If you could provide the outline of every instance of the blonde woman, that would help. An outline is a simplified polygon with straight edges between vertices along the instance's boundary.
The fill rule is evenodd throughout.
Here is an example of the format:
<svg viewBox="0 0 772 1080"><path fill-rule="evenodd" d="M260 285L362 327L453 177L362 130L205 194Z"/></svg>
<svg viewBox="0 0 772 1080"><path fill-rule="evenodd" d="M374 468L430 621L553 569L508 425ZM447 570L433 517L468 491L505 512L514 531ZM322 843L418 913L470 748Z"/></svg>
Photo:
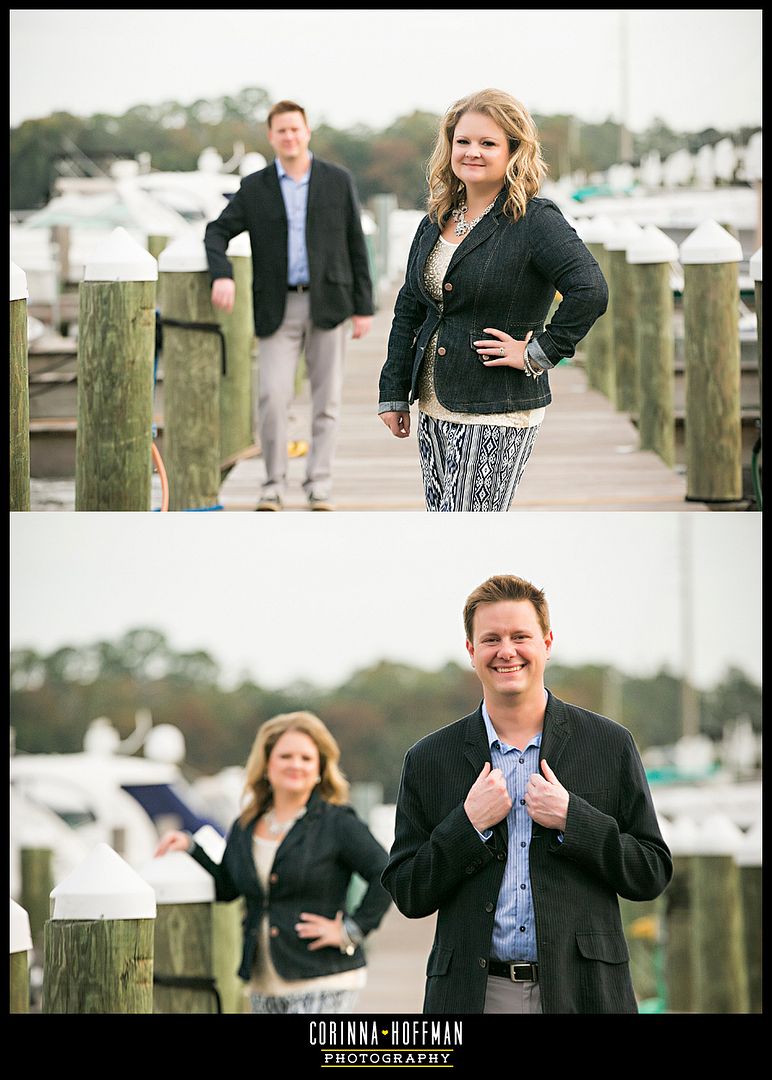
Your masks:
<svg viewBox="0 0 772 1080"><path fill-rule="evenodd" d="M522 476L551 396L547 372L562 359L573 356L576 346L607 307L608 291L601 269L554 202L537 196L545 172L536 127L523 105L503 90L485 89L455 102L442 120L428 168L428 212L419 225L409 255L405 281L396 301L386 360L380 376L379 416L398 439L410 435L410 405L419 403L418 440L427 511L508 511ZM557 291L562 299L548 325L544 324Z"/></svg>
<svg viewBox="0 0 772 1080"><path fill-rule="evenodd" d="M256 1013L349 1013L366 981L366 961L360 942L379 924L391 900L379 881L388 856L347 802L349 786L339 767L340 750L333 736L320 719L307 711L280 715L261 725L246 765L245 808L230 829L222 862L216 865L187 833L171 832L160 841L156 856L174 850L185 850L215 877L217 899L228 901L244 895L247 904L240 976L247 984L248 1011ZM354 911L345 913L346 896L354 871L364 879L368 888Z"/></svg>

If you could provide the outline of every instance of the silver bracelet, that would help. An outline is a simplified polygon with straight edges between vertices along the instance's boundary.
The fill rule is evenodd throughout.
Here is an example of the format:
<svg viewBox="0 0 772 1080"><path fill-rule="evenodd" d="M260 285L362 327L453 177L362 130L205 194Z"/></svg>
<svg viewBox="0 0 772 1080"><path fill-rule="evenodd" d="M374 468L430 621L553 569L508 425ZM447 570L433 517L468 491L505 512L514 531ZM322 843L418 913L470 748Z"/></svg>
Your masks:
<svg viewBox="0 0 772 1080"><path fill-rule="evenodd" d="M527 377L537 379L544 373L544 369L533 366L526 347L523 354L524 368L524 373Z"/></svg>

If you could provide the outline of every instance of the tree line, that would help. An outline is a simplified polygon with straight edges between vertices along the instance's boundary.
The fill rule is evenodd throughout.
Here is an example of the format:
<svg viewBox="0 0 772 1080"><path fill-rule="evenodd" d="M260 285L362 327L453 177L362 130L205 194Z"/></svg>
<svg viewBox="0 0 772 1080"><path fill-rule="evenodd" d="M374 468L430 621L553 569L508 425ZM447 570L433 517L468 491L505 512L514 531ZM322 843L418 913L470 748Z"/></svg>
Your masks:
<svg viewBox="0 0 772 1080"><path fill-rule="evenodd" d="M44 655L28 648L10 652L10 708L17 752L64 753L81 751L86 730L94 718L107 715L124 739L133 731L137 709L150 709L154 724L175 724L185 735L187 754L184 770L190 779L244 763L260 723L278 714L307 708L321 717L341 744L343 769L351 781L382 781L387 802L395 800L404 753L418 738L473 711L480 702L480 684L471 670L452 662L435 671L384 660L356 672L332 690L298 682L281 689L262 688L246 673L235 685L227 685L219 665L206 651L177 652L158 629L138 627L114 642L101 641L85 646L60 648ZM547 685L556 695L588 709L607 714L631 730L640 748L669 745L681 736L681 679L665 669L648 677L626 675L607 665L570 666L550 663ZM747 715L757 733L761 730L761 689L739 670L729 669L711 690L699 692L700 728L705 734L719 740L726 722Z"/></svg>
<svg viewBox="0 0 772 1080"><path fill-rule="evenodd" d="M247 87L238 94L184 104L176 101L136 105L120 116L98 113L86 118L59 111L45 118L26 121L10 131L10 193L12 210L31 210L46 204L54 192L54 181L76 156L81 168L107 171L112 160L149 153L152 168L164 171L195 170L199 154L207 147L216 148L226 162L239 144L272 160L264 122L273 100L261 87ZM353 173L361 200L365 203L377 193L395 193L402 209L423 209L426 195L425 170L440 119L439 115L416 110L378 131L362 124L343 131L323 122L314 128L312 147L319 156L348 168ZM552 179L581 170L589 176L619 161L620 125L611 119L589 125L571 115L534 116ZM655 149L664 157L683 147L692 152L727 135L742 145L757 128L724 133L712 128L696 133L675 133L658 118L643 132L634 134L634 160Z"/></svg>

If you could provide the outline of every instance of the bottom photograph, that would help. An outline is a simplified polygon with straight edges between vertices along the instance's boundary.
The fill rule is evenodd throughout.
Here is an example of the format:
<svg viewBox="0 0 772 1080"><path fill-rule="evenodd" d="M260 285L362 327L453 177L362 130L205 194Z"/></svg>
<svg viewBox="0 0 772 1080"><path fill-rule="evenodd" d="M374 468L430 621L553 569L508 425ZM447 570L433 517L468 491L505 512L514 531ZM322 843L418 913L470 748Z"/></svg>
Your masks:
<svg viewBox="0 0 772 1080"><path fill-rule="evenodd" d="M475 1067L485 1038L507 1014L761 1014L761 529L758 515L682 512L489 515L236 515L12 514L10 524L11 1013L18 1014L261 1015L271 1031L289 1033L308 1067Z"/></svg>

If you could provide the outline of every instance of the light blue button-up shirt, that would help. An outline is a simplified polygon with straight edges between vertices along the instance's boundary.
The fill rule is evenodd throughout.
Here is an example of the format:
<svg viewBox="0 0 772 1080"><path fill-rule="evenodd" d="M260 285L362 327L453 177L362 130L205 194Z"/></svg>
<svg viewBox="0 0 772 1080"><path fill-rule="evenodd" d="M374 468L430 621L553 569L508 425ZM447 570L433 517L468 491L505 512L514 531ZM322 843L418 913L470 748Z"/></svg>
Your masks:
<svg viewBox="0 0 772 1080"><path fill-rule="evenodd" d="M503 772L512 806L507 816L508 836L508 855L496 908L491 947L491 958L507 961L537 961L536 929L529 869L529 848L532 831L532 821L524 802L527 784L531 774L539 771L539 752L542 736L540 731L523 750L509 746L501 741L492 724L484 701L482 712L491 753L492 768L499 768Z"/></svg>
<svg viewBox="0 0 772 1080"><path fill-rule="evenodd" d="M275 163L288 222L288 285L309 284L310 275L306 242L306 219L311 165L300 181L296 181L285 171L277 157Z"/></svg>

